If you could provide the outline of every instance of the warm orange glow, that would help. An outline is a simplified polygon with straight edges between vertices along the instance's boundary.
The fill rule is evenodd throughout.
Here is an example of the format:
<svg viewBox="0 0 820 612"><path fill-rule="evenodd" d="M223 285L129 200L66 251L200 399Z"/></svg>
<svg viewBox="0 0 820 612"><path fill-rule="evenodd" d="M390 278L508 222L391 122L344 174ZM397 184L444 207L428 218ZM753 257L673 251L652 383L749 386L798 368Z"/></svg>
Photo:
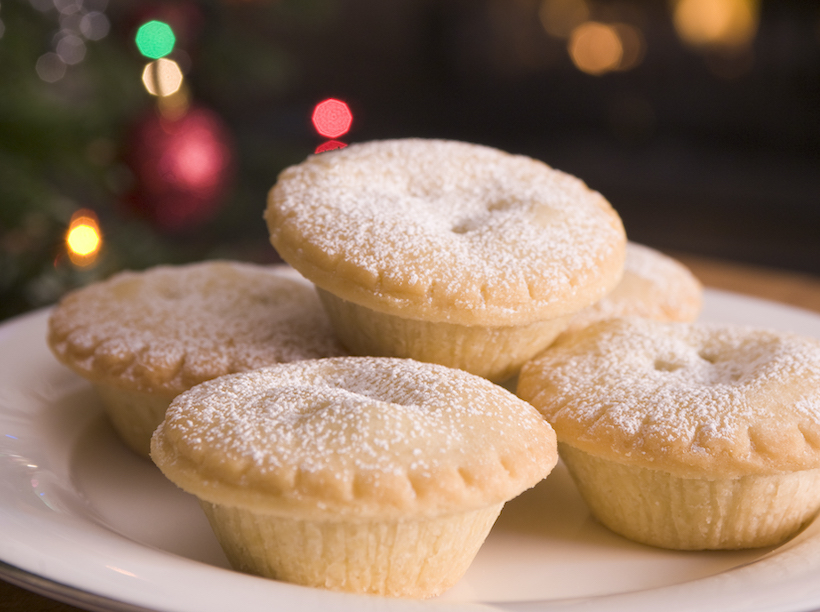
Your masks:
<svg viewBox="0 0 820 612"><path fill-rule="evenodd" d="M568 38L574 29L589 18L590 10L585 0L542 0L539 10L539 17L544 28L549 34L558 38Z"/></svg>
<svg viewBox="0 0 820 612"><path fill-rule="evenodd" d="M65 238L69 259L77 266L87 266L93 264L102 245L102 237L96 217L92 211L86 210L80 210L73 215Z"/></svg>
<svg viewBox="0 0 820 612"><path fill-rule="evenodd" d="M646 49L646 44L641 30L635 26L624 23L612 24L620 40L622 48L622 56L617 69L623 71L629 70L639 65L643 60Z"/></svg>
<svg viewBox="0 0 820 612"><path fill-rule="evenodd" d="M575 28L571 35L568 46L570 56L575 65L584 72L594 75L600 75L618 69L624 54L623 44L615 27L600 22L588 21Z"/></svg>
<svg viewBox="0 0 820 612"><path fill-rule="evenodd" d="M674 9L674 24L679 37L686 43L696 47L711 46L720 46L734 48L747 46L756 34L759 17L758 0L677 0Z"/></svg>

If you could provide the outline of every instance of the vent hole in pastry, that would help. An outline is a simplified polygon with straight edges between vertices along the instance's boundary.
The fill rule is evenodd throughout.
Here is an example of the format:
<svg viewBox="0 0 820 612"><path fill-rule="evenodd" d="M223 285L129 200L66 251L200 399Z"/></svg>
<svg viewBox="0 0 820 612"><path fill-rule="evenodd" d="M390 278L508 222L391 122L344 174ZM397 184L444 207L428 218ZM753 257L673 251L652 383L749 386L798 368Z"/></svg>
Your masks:
<svg viewBox="0 0 820 612"><path fill-rule="evenodd" d="M506 457L500 457L500 463L503 468L508 474L512 478L516 478L516 467L513 462Z"/></svg>
<svg viewBox="0 0 820 612"><path fill-rule="evenodd" d="M499 215L503 215L515 207L515 203L504 200L490 202L486 205L486 209L475 213L474 216L455 222L451 228L451 231L456 234L464 234L494 225L498 222Z"/></svg>
<svg viewBox="0 0 820 612"><path fill-rule="evenodd" d="M478 230L485 226L490 225L490 215L479 215L481 216L466 218L458 221L451 226L451 231L456 234L466 234L470 232Z"/></svg>
<svg viewBox="0 0 820 612"><path fill-rule="evenodd" d="M466 469L462 467L458 469L458 473L464 482L467 487L471 486L475 483L475 479L471 473Z"/></svg>
<svg viewBox="0 0 820 612"><path fill-rule="evenodd" d="M716 356L705 351L700 351L698 354L699 357L704 360L711 364L715 364L718 360Z"/></svg>
<svg viewBox="0 0 820 612"><path fill-rule="evenodd" d="M183 291L179 287L168 285L159 288L158 292L161 297L166 300L171 301L175 301L180 300L183 296Z"/></svg>
<svg viewBox="0 0 820 612"><path fill-rule="evenodd" d="M505 211L510 210L516 207L517 203L507 200L497 200L487 205L487 210L491 212L501 212Z"/></svg>
<svg viewBox="0 0 820 612"><path fill-rule="evenodd" d="M656 359L654 363L654 368L658 371L673 372L678 370L684 367L684 365L679 363L675 363L662 359Z"/></svg>

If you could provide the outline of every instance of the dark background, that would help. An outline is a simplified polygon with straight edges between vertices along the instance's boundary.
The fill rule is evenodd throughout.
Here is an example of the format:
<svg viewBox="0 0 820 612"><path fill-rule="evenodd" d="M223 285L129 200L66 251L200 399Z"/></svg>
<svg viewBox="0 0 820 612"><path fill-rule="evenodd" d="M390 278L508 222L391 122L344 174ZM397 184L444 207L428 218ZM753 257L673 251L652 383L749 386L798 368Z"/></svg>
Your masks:
<svg viewBox="0 0 820 612"><path fill-rule="evenodd" d="M633 0L587 2L587 21L628 24L642 33L643 51L637 66L596 76L581 72L571 60L567 39L547 33L539 16L545 0L308 0L138 3L71 0L83 11L100 10L111 23L107 37L87 42L87 56L55 83L42 82L33 67L38 57L53 47L69 0L5 0L0 7L0 183L0 318L53 302L65 291L122 269L216 257L262 262L276 260L261 217L266 194L281 169L304 158L323 141L309 121L314 104L332 96L348 102L355 118L343 142L411 136L460 139L529 155L580 177L605 195L621 215L631 239L654 247L820 275L820 6L815 2L737 0L752 8L756 24L749 44L693 46L682 41L673 23L674 2ZM226 128L233 172L210 203L183 228L167 228L149 213L155 202L140 189L139 165L152 154L131 138L134 126L152 115L157 101L146 93L138 78L147 61L133 44L136 26L153 17L173 23L178 40L172 57L185 67L192 103L215 114ZM106 241L96 263L81 268L66 261L63 238L71 214L84 207L96 212Z"/></svg>

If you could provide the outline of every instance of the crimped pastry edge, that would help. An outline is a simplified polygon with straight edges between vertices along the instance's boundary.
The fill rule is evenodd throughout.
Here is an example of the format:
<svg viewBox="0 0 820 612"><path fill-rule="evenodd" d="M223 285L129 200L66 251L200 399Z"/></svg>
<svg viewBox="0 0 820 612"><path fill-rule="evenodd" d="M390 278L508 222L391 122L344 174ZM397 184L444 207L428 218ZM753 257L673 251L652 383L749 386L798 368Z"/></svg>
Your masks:
<svg viewBox="0 0 820 612"><path fill-rule="evenodd" d="M524 365L518 379L516 393L537 408L554 427L559 441L595 456L633 466L664 471L682 478L718 477L733 478L749 475L771 475L820 468L820 341L780 331L736 325L666 322L652 321L635 317L625 317L601 321L573 334L567 334L538 357ZM758 419L745 416L730 438L712 437L710 423L704 423L695 433L677 432L659 427L656 417L644 415L638 428L615 424L606 418L606 412L623 400L596 398L598 417L579 419L574 417L573 400L554 401L556 390L550 381L558 363L578 363L596 351L595 343L598 335L614 329L625 338L641 330L645 333L664 333L697 329L704 334L736 333L757 335L790 343L814 356L797 365L808 380L768 380L746 398L754 408L771 401L780 414L766 412ZM624 346L613 352L613 365L620 363L630 354L630 347ZM638 388L639 379L629 380L620 391ZM589 406L591 400L582 394L574 404Z"/></svg>
<svg viewBox="0 0 820 612"><path fill-rule="evenodd" d="M565 333L573 333L600 320L621 316L639 316L661 321L694 322L701 312L703 297L703 286L699 279L680 261L655 249L629 240L626 246L626 255L623 274L618 285L601 300L577 313L570 322Z"/></svg>
<svg viewBox="0 0 820 612"><path fill-rule="evenodd" d="M157 429L151 441L151 458L171 481L184 490L207 502L219 505L241 507L253 512L272 513L283 516L319 519L335 516L370 518L430 517L479 508L509 500L544 479L557 463L557 446L553 430L533 408L497 385L473 375L434 364L423 364L406 359L355 357L341 357L287 364L241 374L230 375L201 384L175 399L167 415L173 415L174 405L186 401L193 392L209 393L212 387L238 377L264 376L266 372L287 368L322 367L338 362L372 361L415 364L429 371L447 373L472 380L490 401L508 401L504 409L511 420L514 416L520 435L507 431L503 437L490 430L480 447L469 447L474 459L466 463L447 462L433 467L415 468L416 457L409 457L403 469L387 472L372 470L354 473L336 469L310 470L291 463L279 469L267 470L228 460L212 462L204 467L203 461L178 448L165 432L169 417ZM200 446L195 449L207 454L210 449ZM493 448L493 435L498 442L499 448ZM505 442L514 438L519 441L515 445Z"/></svg>
<svg viewBox="0 0 820 612"><path fill-rule="evenodd" d="M204 371L194 371L191 358L200 357L195 350L188 354L187 347L182 347L184 355L171 370L152 368L150 363L143 363L143 352L150 353L150 344L134 348L123 345L120 349L123 355L117 355L106 347L110 344L116 344L121 332L117 331L111 336L100 335L93 324L83 328L62 314L61 305L72 302L82 304L83 296L90 296L125 282L143 282L147 275L162 274L182 275L188 270L232 270L248 279L272 279L291 285L315 302L314 310L317 318L322 318L327 338L310 344L326 347L304 355L308 357L327 357L348 354L335 339L312 285L293 268L285 264L261 265L225 260L213 260L180 265L160 265L144 271L122 271L107 279L77 290L65 296L52 312L48 322L47 339L49 347L56 358L75 373L95 384L107 385L128 392L144 393L171 398L194 385L213 377L230 373L247 367L221 362L222 355L212 351L214 359ZM77 342L75 334L81 331L94 341L88 346L87 341ZM272 346L271 354L262 365L273 363L279 359ZM158 341L166 340L157 336Z"/></svg>
<svg viewBox="0 0 820 612"><path fill-rule="evenodd" d="M265 213L272 243L281 257L316 285L343 299L380 312L421 320L469 325L498 326L521 325L574 313L598 301L615 287L620 279L625 255L626 237L620 217L601 194L590 189L580 180L529 157L511 154L480 145L451 141L415 139L414 138L361 143L339 150L308 157L304 162L283 170L268 194L268 204ZM420 294L415 287L391 279L388 288L384 270L375 272L356 262L326 251L319 245L309 243L298 226L292 223L293 211L278 210L288 197L283 185L304 167L348 153L351 149L404 143L416 143L462 147L494 152L504 159L520 159L521 163L536 165L581 189L601 220L606 219L612 239L584 269L576 270L573 279L544 291L538 274L532 274L528 283L535 283L525 288L516 286L506 290L495 286L488 295L484 280L479 278L459 294L453 294L449 284L435 277L428 278L427 290ZM429 270L417 270L418 275L426 274Z"/></svg>

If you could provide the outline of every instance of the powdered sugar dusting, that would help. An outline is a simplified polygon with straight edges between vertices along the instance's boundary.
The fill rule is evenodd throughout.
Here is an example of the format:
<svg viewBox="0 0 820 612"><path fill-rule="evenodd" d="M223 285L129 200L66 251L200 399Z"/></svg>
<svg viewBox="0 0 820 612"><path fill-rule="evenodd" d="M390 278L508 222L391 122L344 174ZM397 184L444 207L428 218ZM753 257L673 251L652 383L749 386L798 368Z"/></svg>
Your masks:
<svg viewBox="0 0 820 612"><path fill-rule="evenodd" d="M777 450L773 441L779 439L783 454L819 451L797 431L820 432L820 342L772 331L730 326L673 324L631 318L603 321L557 344L536 361L526 366L520 377L519 393L539 408L556 429L559 438L576 445L595 440L605 449L607 444L651 462L675 455L681 463L698 464L702 457L723 455L725 461L777 463ZM799 438L797 451L785 447L792 444L792 436Z"/></svg>
<svg viewBox="0 0 820 612"><path fill-rule="evenodd" d="M524 460L543 471L555 440L548 425L529 405L494 384L460 371L409 360L361 357L306 361L223 377L195 387L173 401L157 434L173 445L179 455L190 458L219 477L222 464L242 465L243 474L263 475L288 473L311 474L344 481L383 475L426 477L443 467L462 466L491 472L500 470L499 461L508 455ZM515 482L516 478L504 473L508 481Z"/></svg>
<svg viewBox="0 0 820 612"><path fill-rule="evenodd" d="M226 262L206 262L182 266L162 266L143 272L125 272L71 294L55 309L50 322L50 343L55 353L71 367L94 378L102 378L124 387L171 393L176 393L204 380L228 373L284 362L346 354L336 340L312 286L285 265L268 267Z"/></svg>
<svg viewBox="0 0 820 612"><path fill-rule="evenodd" d="M613 272L601 262L616 260L619 268L624 239L621 223L601 195L588 189L580 180L557 171L536 160L470 144L443 141L413 139L365 143L313 157L283 173L272 191L267 216L273 242L286 259L298 249L300 256L320 251L311 263L330 270L342 265L353 271L351 282L370 285L385 293L407 293L438 303L469 308L510 308L510 304L554 304L592 286L595 301L611 286Z"/></svg>
<svg viewBox="0 0 820 612"><path fill-rule="evenodd" d="M699 314L702 302L702 285L684 265L660 252L640 244L628 241L622 281L614 290L597 303L578 313L571 323L568 331L576 331L596 321L621 316L640 316L662 321L694 321Z"/></svg>
<svg viewBox="0 0 820 612"><path fill-rule="evenodd" d="M631 273L650 282L663 289L673 289L675 285L675 271L683 268L681 264L653 249L637 243L629 242L627 246L625 266Z"/></svg>

